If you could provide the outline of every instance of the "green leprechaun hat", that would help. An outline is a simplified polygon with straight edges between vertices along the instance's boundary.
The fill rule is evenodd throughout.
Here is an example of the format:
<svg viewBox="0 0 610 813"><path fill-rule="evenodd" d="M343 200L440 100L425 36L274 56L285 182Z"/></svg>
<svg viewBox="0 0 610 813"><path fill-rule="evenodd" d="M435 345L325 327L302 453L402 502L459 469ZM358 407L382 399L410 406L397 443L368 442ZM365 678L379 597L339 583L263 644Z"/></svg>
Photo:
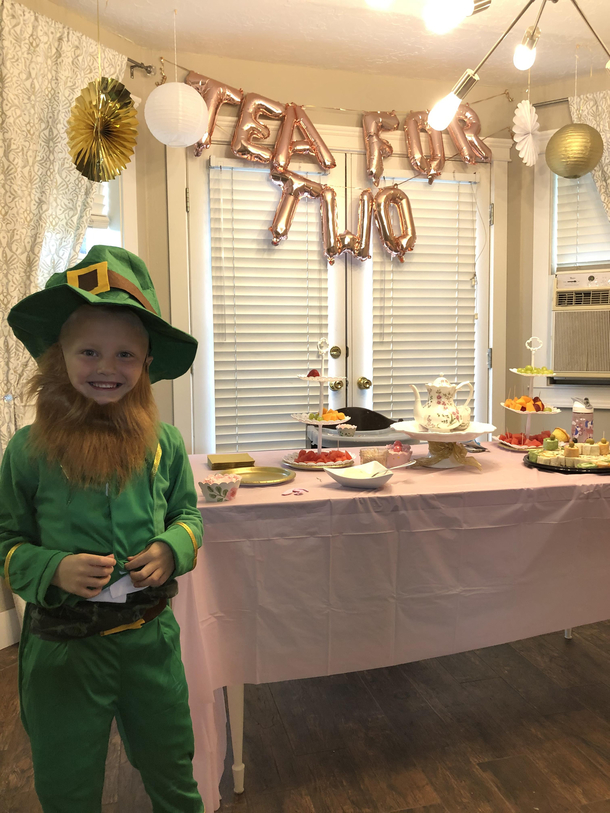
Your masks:
<svg viewBox="0 0 610 813"><path fill-rule="evenodd" d="M63 272L52 275L43 290L27 296L10 310L8 321L16 336L36 359L58 340L62 326L73 311L84 304L95 305L114 305L128 307L138 315L150 337L152 361L149 371L151 382L179 377L190 368L196 355L197 341L194 337L168 324L162 317L153 284L144 262L135 255L124 249L112 246L98 245L93 247L81 262Z"/></svg>

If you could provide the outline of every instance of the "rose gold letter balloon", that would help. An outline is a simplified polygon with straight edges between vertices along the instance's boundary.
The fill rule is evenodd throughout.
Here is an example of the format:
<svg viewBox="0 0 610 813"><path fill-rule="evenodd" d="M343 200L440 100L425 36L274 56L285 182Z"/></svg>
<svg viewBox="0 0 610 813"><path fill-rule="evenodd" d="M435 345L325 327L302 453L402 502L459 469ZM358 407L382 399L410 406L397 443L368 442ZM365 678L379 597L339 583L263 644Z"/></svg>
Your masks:
<svg viewBox="0 0 610 813"><path fill-rule="evenodd" d="M225 103L235 105L240 104L243 98L243 90L230 87L215 80L191 71L187 76L185 82L195 88L203 98L208 110L208 124L207 131L204 136L195 146L194 154L199 158L204 150L210 147L217 117L220 107Z"/></svg>
<svg viewBox="0 0 610 813"><path fill-rule="evenodd" d="M319 198L322 193L323 185L289 171L282 173L271 173L271 182L282 188L282 194L275 215L273 223L269 229L272 234L272 241L275 246L287 238L299 202L302 197Z"/></svg>
<svg viewBox="0 0 610 813"><path fill-rule="evenodd" d="M377 186L384 170L384 158L388 158L394 153L391 144L380 136L381 130L390 131L398 129L399 122L395 112L364 112L362 121L367 162L367 174Z"/></svg>
<svg viewBox="0 0 610 813"><path fill-rule="evenodd" d="M428 111L410 112L405 121L404 128L408 157L413 169L420 174L427 176L430 183L440 175L445 163L445 156L442 132L432 129L428 123ZM428 134L430 149L430 158L426 157L422 148L421 135L424 132Z"/></svg>
<svg viewBox="0 0 610 813"><path fill-rule="evenodd" d="M416 231L409 199L406 193L395 185L378 190L375 199L375 215L381 239L388 252L394 257L398 257L400 262L404 262L404 256L407 251L412 251L416 241ZM397 210L400 226L400 233L396 235L393 228L390 207L395 206Z"/></svg>
<svg viewBox="0 0 610 813"><path fill-rule="evenodd" d="M475 111L467 104L461 104L454 118L449 125L447 129L464 162L470 164L492 162L492 152L479 137L481 126L479 118Z"/></svg>
<svg viewBox="0 0 610 813"><path fill-rule="evenodd" d="M266 140L271 135L268 127L260 122L258 116L263 115L279 119L284 115L285 105L261 96L255 93L248 93L242 101L237 125L234 132L231 147L234 154L238 157L262 163L269 163L273 155L273 149L253 142Z"/></svg>
<svg viewBox="0 0 610 813"><path fill-rule="evenodd" d="M334 264L336 258L347 252L363 261L371 258L370 247L372 226L373 196L371 190L367 189L360 193L358 220L358 231L356 235L348 231L338 234L337 199L335 190L329 186L324 186L320 198L324 252L330 264Z"/></svg>
<svg viewBox="0 0 610 813"><path fill-rule="evenodd" d="M328 148L308 116L301 107L291 103L286 106L286 113L277 140L273 160L272 168L274 172L282 172L287 169L293 154L310 154L314 156L322 168L329 170L336 166L336 162ZM300 140L294 138L297 127L305 138Z"/></svg>

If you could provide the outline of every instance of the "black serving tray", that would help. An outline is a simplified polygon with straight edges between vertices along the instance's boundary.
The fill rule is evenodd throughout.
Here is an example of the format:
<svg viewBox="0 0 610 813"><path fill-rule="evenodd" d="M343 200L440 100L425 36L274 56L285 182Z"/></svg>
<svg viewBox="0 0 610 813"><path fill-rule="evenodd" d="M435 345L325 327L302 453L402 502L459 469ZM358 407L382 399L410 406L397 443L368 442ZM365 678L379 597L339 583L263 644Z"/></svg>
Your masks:
<svg viewBox="0 0 610 813"><path fill-rule="evenodd" d="M537 463L530 461L527 453L522 460L527 467L549 472L574 475L585 474L610 475L610 467L606 468L566 468Z"/></svg>

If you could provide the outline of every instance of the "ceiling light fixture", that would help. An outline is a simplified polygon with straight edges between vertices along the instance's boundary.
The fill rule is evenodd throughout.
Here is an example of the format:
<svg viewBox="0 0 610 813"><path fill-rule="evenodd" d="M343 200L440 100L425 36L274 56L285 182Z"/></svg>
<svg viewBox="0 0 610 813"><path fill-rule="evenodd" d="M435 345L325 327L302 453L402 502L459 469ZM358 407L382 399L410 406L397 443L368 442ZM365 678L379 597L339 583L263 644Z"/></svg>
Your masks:
<svg viewBox="0 0 610 813"><path fill-rule="evenodd" d="M536 0L527 0L526 5L514 19L506 30L487 53L474 70L468 69L462 76L451 92L443 99L436 103L428 117L428 122L433 129L444 130L449 124L457 111L460 103L479 80L478 71L494 52L525 13Z"/></svg>
<svg viewBox="0 0 610 813"><path fill-rule="evenodd" d="M438 34L444 34L456 27L467 17L474 13L475 5L474 0L428 0L422 14L425 24L429 31Z"/></svg>
<svg viewBox="0 0 610 813"><path fill-rule="evenodd" d="M427 0L422 13L426 26L431 32L438 34L444 34L456 27L467 17L480 13L490 7L492 0Z"/></svg>
<svg viewBox="0 0 610 813"><path fill-rule="evenodd" d="M436 103L429 115L428 122L433 129L443 130L448 126L456 112L460 103L479 80L478 72L529 8L536 0L527 0L525 6L513 20L505 31L487 53L474 70L468 69L462 76L451 92L443 99ZM522 69L527 69L533 62L535 58L535 46L539 36L538 25L542 12L548 0L543 0L535 25L528 29L520 48L524 46L530 60L530 65L516 65ZM610 58L610 52L578 5L577 0L570 0L606 53ZM606 65L606 70L610 71L610 59ZM549 0L555 4L559 0Z"/></svg>

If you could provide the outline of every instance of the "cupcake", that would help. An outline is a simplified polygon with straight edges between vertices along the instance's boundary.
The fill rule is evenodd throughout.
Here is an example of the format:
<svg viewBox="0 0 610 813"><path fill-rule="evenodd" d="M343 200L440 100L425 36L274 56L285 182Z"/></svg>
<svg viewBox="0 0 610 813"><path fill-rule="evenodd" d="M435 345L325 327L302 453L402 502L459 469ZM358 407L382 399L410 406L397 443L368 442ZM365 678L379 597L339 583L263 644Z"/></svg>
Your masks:
<svg viewBox="0 0 610 813"><path fill-rule="evenodd" d="M410 462L412 455L411 447L407 444L404 444L400 441L395 441L395 443L386 447L388 448L386 467L391 468Z"/></svg>

